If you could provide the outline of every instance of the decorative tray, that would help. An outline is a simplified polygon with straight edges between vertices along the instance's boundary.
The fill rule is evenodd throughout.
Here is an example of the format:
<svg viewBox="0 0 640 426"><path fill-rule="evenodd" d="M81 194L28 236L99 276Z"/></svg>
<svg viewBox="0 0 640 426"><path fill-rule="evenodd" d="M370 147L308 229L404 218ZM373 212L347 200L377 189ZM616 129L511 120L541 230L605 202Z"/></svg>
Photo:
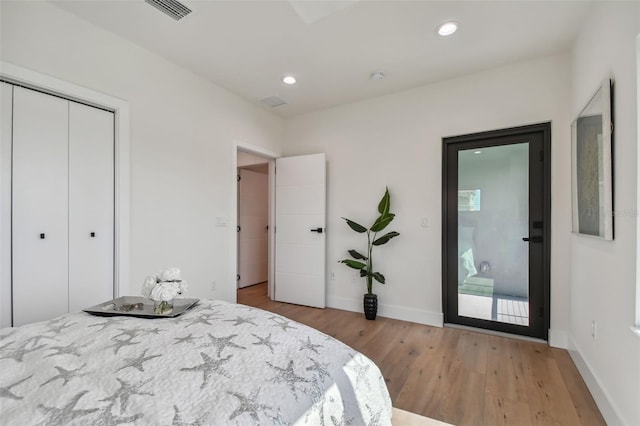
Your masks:
<svg viewBox="0 0 640 426"><path fill-rule="evenodd" d="M154 302L148 298L133 296L124 296L84 309L82 311L99 316L129 316L143 318L171 318L179 316L189 310L197 304L200 299L190 298L175 298L173 302L173 309L167 313L161 314L154 313Z"/></svg>

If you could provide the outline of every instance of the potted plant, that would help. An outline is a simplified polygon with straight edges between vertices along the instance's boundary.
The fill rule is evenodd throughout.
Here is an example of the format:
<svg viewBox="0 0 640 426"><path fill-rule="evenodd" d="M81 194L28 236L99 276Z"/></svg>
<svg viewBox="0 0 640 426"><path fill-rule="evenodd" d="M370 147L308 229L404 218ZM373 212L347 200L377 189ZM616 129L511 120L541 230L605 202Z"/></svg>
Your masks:
<svg viewBox="0 0 640 426"><path fill-rule="evenodd" d="M366 277L367 287L367 292L364 296L364 310L366 319L371 320L375 320L377 312L377 295L372 292L373 279L385 285L385 278L383 274L373 270L373 263L372 252L374 246L379 246L385 244L391 239L399 235L399 232L392 231L378 237L378 233L384 230L391 222L394 218L396 214L390 213L390 195L387 187L385 193L378 205L378 209L379 215L369 229L351 220L343 217L349 227L356 232L361 233L366 233L367 237L367 247L365 255L354 249L348 251L352 258L340 260L339 263L344 263L349 267L360 271L360 277Z"/></svg>

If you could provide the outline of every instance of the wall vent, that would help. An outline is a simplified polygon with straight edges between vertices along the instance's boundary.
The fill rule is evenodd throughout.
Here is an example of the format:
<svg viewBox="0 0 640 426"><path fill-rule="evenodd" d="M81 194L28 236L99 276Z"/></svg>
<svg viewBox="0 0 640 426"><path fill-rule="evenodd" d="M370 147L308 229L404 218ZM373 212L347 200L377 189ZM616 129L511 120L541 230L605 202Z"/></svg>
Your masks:
<svg viewBox="0 0 640 426"><path fill-rule="evenodd" d="M172 18L177 21L183 18L192 12L188 7L179 2L175 0L146 0L144 1Z"/></svg>
<svg viewBox="0 0 640 426"><path fill-rule="evenodd" d="M260 102L268 106L272 107L276 107L287 104L286 103L286 102L280 98L276 96L270 96L261 100Z"/></svg>

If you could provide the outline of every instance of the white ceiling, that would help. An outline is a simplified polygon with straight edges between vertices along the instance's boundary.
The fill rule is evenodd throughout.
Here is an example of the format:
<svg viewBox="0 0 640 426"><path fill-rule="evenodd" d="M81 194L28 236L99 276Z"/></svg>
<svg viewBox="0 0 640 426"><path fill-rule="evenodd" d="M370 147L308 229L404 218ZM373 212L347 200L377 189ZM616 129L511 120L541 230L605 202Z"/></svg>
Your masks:
<svg viewBox="0 0 640 426"><path fill-rule="evenodd" d="M252 1L182 0L194 12L177 22L140 0L116 1L55 1L59 7L161 55L256 104L265 97L276 96L286 101L286 105L273 108L263 107L285 117L403 90L456 76L472 73L510 63L557 53L569 49L590 6L589 1L366 1ZM435 32L436 25L448 20L460 22L460 30L451 37L441 38ZM295 75L299 82L294 86L285 86L280 78L287 73ZM381 70L387 75L385 80L369 80L369 74Z"/></svg>

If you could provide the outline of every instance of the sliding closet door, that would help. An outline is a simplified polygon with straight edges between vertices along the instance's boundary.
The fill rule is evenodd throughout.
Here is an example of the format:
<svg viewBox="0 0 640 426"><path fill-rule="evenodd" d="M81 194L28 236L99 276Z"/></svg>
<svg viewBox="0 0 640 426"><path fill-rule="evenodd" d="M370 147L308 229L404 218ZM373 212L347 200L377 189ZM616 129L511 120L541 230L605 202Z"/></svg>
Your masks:
<svg viewBox="0 0 640 426"><path fill-rule="evenodd" d="M58 316L68 311L68 153L68 101L19 87L14 88L13 127L12 237L13 275L12 285L13 297L13 325L17 326Z"/></svg>
<svg viewBox="0 0 640 426"><path fill-rule="evenodd" d="M113 298L114 241L114 113L69 101L69 312L75 312Z"/></svg>

